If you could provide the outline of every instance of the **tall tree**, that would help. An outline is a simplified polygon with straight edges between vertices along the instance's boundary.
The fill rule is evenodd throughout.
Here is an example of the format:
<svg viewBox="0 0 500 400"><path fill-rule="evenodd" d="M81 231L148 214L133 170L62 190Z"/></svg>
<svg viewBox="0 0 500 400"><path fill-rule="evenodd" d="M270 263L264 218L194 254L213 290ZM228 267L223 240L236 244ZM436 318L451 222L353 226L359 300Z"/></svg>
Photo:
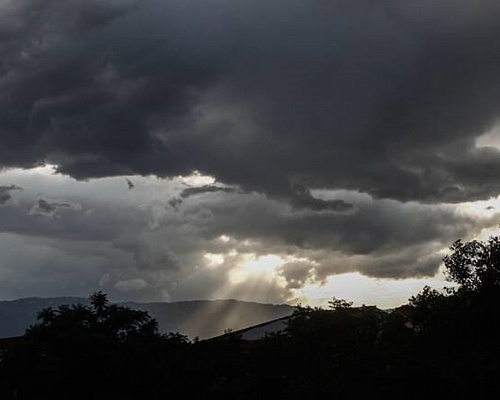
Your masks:
<svg viewBox="0 0 500 400"><path fill-rule="evenodd" d="M464 243L460 240L455 241L451 247L452 254L445 257L443 260L449 280L458 284L460 290L471 291L485 290L494 287L500 286L500 237L494 236L485 241L474 240Z"/></svg>

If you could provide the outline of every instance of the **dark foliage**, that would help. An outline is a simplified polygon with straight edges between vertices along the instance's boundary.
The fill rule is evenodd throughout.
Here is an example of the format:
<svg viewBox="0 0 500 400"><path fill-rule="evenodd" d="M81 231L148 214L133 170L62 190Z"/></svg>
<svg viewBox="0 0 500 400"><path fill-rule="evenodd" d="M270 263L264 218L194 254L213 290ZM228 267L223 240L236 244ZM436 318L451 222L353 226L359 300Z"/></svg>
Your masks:
<svg viewBox="0 0 500 400"><path fill-rule="evenodd" d="M156 322L144 312L109 304L105 294L98 292L91 296L91 306L77 305L61 306L56 309L43 309L38 316L38 322L26 330L24 345L9 352L4 356L1 366L1 398L26 399L66 399L70 398L95 399L137 399L153 385L163 381L171 366L167 359L174 360L179 354L187 340L180 335L162 336L158 334Z"/></svg>
<svg viewBox="0 0 500 400"><path fill-rule="evenodd" d="M74 305L42 310L37 323L27 330L22 343L3 352L0 364L0 398L5 399L196 399L327 399L384 398L388 399L475 398L490 398L492 390L498 392L498 375L500 371L499 321L498 304L500 300L499 257L499 239L493 238L486 242L455 243L444 261L450 280L457 284L456 288L443 293L427 287L410 299L408 304L390 312L373 307L354 307L346 300L332 299L329 309L298 306L283 332L269 335L259 341L245 341L235 332L210 340L192 342L178 332L160 336L155 322L147 313L109 304L103 292L91 295L91 306Z"/></svg>

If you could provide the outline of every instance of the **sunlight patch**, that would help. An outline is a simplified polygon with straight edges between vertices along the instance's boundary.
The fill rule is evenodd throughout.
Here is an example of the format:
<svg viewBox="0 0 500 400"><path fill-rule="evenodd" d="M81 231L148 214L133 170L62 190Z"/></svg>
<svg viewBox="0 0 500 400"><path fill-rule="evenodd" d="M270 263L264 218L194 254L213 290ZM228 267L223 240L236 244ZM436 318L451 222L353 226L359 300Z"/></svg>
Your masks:
<svg viewBox="0 0 500 400"><path fill-rule="evenodd" d="M187 176L183 176L179 177L182 182L190 186L201 186L213 184L215 182L215 178L211 176L202 174L198 171L195 170L191 175Z"/></svg>
<svg viewBox="0 0 500 400"><path fill-rule="evenodd" d="M210 268L215 268L223 264L224 262L224 254L207 253L203 255L208 261L207 266Z"/></svg>
<svg viewBox="0 0 500 400"><path fill-rule="evenodd" d="M219 236L218 240L219 240L225 243L229 242L231 239L231 237L227 235L222 235L220 236Z"/></svg>
<svg viewBox="0 0 500 400"><path fill-rule="evenodd" d="M500 149L500 125L496 125L494 128L484 134L477 137L476 142L476 147L494 147Z"/></svg>
<svg viewBox="0 0 500 400"><path fill-rule="evenodd" d="M243 263L231 271L229 276L231 283L238 284L243 282L250 278L257 277L267 280L272 280L277 278L276 269L286 263L284 259L275 255L267 255L258 257L254 255L245 255Z"/></svg>
<svg viewBox="0 0 500 400"><path fill-rule="evenodd" d="M482 201L478 201L463 203L459 205L459 209L466 212L477 215L479 217L488 217L492 215L500 212L500 197L495 198Z"/></svg>
<svg viewBox="0 0 500 400"><path fill-rule="evenodd" d="M13 178L21 175L30 176L28 175L41 176L39 175L46 176L57 176L61 177L64 176L57 172L57 166L52 164L46 164L30 168L0 168L0 173L6 177Z"/></svg>
<svg viewBox="0 0 500 400"><path fill-rule="evenodd" d="M32 172L36 174L47 175L53 175L57 174L57 165L50 164L47 164L40 166L29 169L28 170L24 169L21 171L26 172Z"/></svg>

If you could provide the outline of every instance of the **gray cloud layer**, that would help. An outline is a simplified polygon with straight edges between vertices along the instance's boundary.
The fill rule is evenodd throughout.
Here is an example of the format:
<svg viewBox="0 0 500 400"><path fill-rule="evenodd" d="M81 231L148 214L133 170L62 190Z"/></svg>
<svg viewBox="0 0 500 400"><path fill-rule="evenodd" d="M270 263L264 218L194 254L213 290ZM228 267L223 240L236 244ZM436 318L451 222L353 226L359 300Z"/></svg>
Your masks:
<svg viewBox="0 0 500 400"><path fill-rule="evenodd" d="M0 168L27 168L48 162L80 182L61 177L38 181L11 174L0 186L0 234L5 240L4 283L1 290L14 294L23 279L36 290L36 278L54 268L61 286L75 291L75 277L108 285L110 291L138 293L146 299L208 297L229 284L232 269L248 255L278 254L289 261L277 270L285 285L248 278L248 283L232 283L234 292L250 286L263 297L266 291L281 300L309 280L319 282L336 273L355 271L374 277L402 278L434 275L440 262L437 252L456 239L470 237L496 224L498 213L477 214L460 211L454 204L499 196L500 149L476 144L477 139L497 126L500 115L500 3L495 0L385 0L375 1L255 0L22 0L0 2ZM187 187L173 178L196 171L214 177L216 181ZM33 278L28 278L13 267L38 261L34 249L45 250ZM166 188L151 190L151 181L138 175L168 177ZM12 248L28 239L33 249L16 257ZM227 256L216 268L204 257L208 253ZM91 179L117 176L115 180Z"/></svg>
<svg viewBox="0 0 500 400"><path fill-rule="evenodd" d="M376 197L429 202L455 202L487 198L499 192L500 151L495 148L475 148L475 139L495 125L500 113L500 49L497 42L500 32L500 6L497 1L416 1L300 1L168 0L44 1L4 2L0 11L0 139L0 164L6 166L29 166L42 162L58 164L60 171L81 179L120 174L154 174L172 176L198 170L215 176L220 182L290 200L294 206L346 211L350 205L337 202L326 204L310 197L298 197L294 187L351 189L366 192Z"/></svg>
<svg viewBox="0 0 500 400"><path fill-rule="evenodd" d="M201 298L232 298L273 302L292 301L293 291L311 282L324 282L329 276L356 271L370 277L400 279L415 277L432 277L437 271L442 255L438 252L458 238L470 238L497 224L499 214L493 209L473 213L454 205L426 205L374 199L369 196L351 192L316 192L311 195L329 205L333 198L342 197L356 208L356 213L293 207L256 193L230 192L208 189L204 185L173 207L169 199L180 198L186 187L181 181L134 177L134 189L130 190L126 181L121 177L80 182L59 175L13 172L0 175L10 181L16 181L25 189L16 193L16 202L0 208L1 292L8 297L88 294L91 290L104 289L114 298L156 301ZM243 266L248 257L280 256L285 264L276 268L274 277L245 272Z"/></svg>

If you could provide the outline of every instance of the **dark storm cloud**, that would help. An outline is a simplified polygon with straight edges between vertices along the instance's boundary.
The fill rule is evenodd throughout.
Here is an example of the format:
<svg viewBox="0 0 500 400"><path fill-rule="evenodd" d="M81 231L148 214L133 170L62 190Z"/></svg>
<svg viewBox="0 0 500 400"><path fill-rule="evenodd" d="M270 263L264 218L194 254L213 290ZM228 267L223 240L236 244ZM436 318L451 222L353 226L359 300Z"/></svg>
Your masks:
<svg viewBox="0 0 500 400"><path fill-rule="evenodd" d="M22 190L22 188L15 185L10 185L8 186L0 186L0 205L4 205L12 199L12 193L10 192Z"/></svg>
<svg viewBox="0 0 500 400"><path fill-rule="evenodd" d="M314 269L313 265L309 262L299 261L294 262L290 262L285 264L278 269L279 274L284 277L287 283L287 287L292 288L299 288L303 286L308 278L314 275Z"/></svg>
<svg viewBox="0 0 500 400"><path fill-rule="evenodd" d="M292 188L293 194L289 198L291 205L297 208L304 208L316 211L332 211L338 213L351 214L356 212L356 208L351 204L340 199L330 200L325 200L314 197L308 189L299 185L294 185Z"/></svg>
<svg viewBox="0 0 500 400"><path fill-rule="evenodd" d="M359 212L352 215L333 214L317 214L283 209L279 203L269 203L251 197L241 198L236 201L205 205L215 217L213 224L200 225L200 234L207 238L228 234L241 241L248 239L255 240L255 246L249 250L259 253L286 253L287 246L294 250L290 253L299 255L303 252L325 251L326 255L339 252L348 256L358 256L379 257L399 251L408 247L438 244L440 249L448 247L456 238L464 238L479 233L483 228L495 225L498 215L494 213L480 218L475 214L462 213L451 207L441 207L430 205L406 204L390 200L373 201L368 199L351 199L359 206ZM439 262L433 267L437 269Z"/></svg>
<svg viewBox="0 0 500 400"><path fill-rule="evenodd" d="M293 207L284 207L280 202L266 200L264 196L254 195L214 198L208 195L195 204L183 204L159 225L157 235L168 239L169 247L183 260L192 255L208 253L223 254L235 250L240 254L255 254L261 256L276 254L285 257L292 256L297 260L287 262L280 270L290 288L298 285L309 277L324 279L330 275L346 272L358 271L372 277L400 279L411 277L433 276L441 265L442 251L458 238L468 239L477 236L484 229L496 226L498 219L498 213L491 212L487 215L459 211L456 206L420 205L416 203L403 203L392 200L374 200L366 196L337 193L332 197L345 197L348 202L356 205L356 213L316 213L305 209L299 211ZM183 265L193 265L198 262L192 260ZM328 198L320 194L315 194L328 202ZM226 236L226 240L220 240L221 236Z"/></svg>
<svg viewBox="0 0 500 400"><path fill-rule="evenodd" d="M37 1L3 2L0 11L0 94L0 165L25 167L42 162L57 163L60 171L81 179L99 176L138 174L179 175L198 170L216 177L218 181L290 201L295 207L349 211L352 206L341 202L325 203L309 195L299 196L290 188L297 185L307 188L342 188L367 192L376 197L431 202L455 202L485 198L499 194L500 151L490 148L475 148L475 138L491 129L500 115L500 3L492 0L471 1L327 1L244 0L96 1Z"/></svg>

